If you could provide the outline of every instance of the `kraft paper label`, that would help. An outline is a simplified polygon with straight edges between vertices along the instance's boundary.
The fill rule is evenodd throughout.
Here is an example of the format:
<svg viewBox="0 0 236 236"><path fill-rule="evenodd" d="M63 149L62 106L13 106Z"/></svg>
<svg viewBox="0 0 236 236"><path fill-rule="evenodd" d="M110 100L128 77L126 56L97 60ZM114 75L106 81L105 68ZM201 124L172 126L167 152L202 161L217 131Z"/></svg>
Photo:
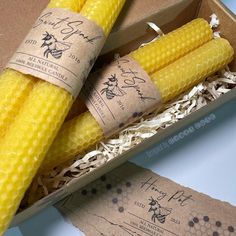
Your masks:
<svg viewBox="0 0 236 236"><path fill-rule="evenodd" d="M109 136L138 119L146 113L152 111L160 102L160 96L158 91L146 72L143 70L137 62L127 56L125 56L115 61L111 64L90 76L86 82L82 90L81 96L89 110L103 129L105 135Z"/></svg>
<svg viewBox="0 0 236 236"><path fill-rule="evenodd" d="M182 186L156 174L151 171L127 162L127 163L116 169L67 198L56 206L69 222L84 232L86 236L152 236L204 236L231 236L236 235L236 208L227 203L213 199L208 196Z"/></svg>
<svg viewBox="0 0 236 236"><path fill-rule="evenodd" d="M105 42L105 37L102 29L93 22L78 14L64 9L54 8L56 9L46 9L37 20L31 30L7 65L7 67L17 70L25 74L29 74L61 87L67 90L75 97L78 95L97 57Z"/></svg>

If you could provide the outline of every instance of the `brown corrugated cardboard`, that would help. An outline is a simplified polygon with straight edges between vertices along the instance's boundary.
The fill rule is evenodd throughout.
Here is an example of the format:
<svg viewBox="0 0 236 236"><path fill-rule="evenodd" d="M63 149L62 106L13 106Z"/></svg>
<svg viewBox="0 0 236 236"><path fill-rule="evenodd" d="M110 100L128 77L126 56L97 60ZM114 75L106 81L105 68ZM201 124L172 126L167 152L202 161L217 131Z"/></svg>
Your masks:
<svg viewBox="0 0 236 236"><path fill-rule="evenodd" d="M215 13L219 16L221 23L221 29L223 37L227 38L236 50L236 22L232 15L216 0L162 0L158 1L150 0L135 0L133 1L127 1L126 8L120 18L103 51L106 54L101 59L110 59L114 52L118 52L122 55L127 53L137 47L142 42L154 36L152 32L147 30L147 26L145 22L152 21L160 26L165 33L185 23L198 16L203 17L208 20L211 14ZM187 117L140 144L133 149L93 171L72 182L65 187L44 198L37 202L31 207L18 214L11 225L15 225L28 218L41 209L58 201L78 189L121 164L136 154L144 150L197 119L205 115L209 112L236 96L236 90L233 90L207 106L193 113ZM48 1L46 0L41 1L31 0L17 0L13 1L0 1L0 9L4 9L3 13L0 17L0 21L2 25L0 29L0 46L1 64L4 65L24 36L35 18ZM236 62L234 61L231 66L232 70L236 70ZM7 25L2 22L10 22ZM21 22L20 26L16 23Z"/></svg>

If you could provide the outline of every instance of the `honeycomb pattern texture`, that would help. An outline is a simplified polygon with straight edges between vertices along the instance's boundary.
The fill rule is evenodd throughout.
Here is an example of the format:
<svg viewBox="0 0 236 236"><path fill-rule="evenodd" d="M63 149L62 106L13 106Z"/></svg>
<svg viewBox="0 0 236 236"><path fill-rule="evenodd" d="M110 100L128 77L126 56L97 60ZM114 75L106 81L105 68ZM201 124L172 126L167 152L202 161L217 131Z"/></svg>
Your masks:
<svg viewBox="0 0 236 236"><path fill-rule="evenodd" d="M208 76L225 66L233 59L233 49L226 39L215 39L205 44L194 51L177 60L177 61L158 71L151 75L151 78L159 91L164 103L185 91ZM46 156L46 157L41 167L42 172L58 165L81 153L104 138L102 129L93 117L91 113L87 111L71 121L67 121L62 128ZM85 127L84 134L82 131Z"/></svg>
<svg viewBox="0 0 236 236"><path fill-rule="evenodd" d="M21 110L5 136L0 142L0 226L0 236L3 233L15 212L25 192L41 163L48 149L60 127L72 103L72 97L64 90L43 81L38 81L21 109Z"/></svg>
<svg viewBox="0 0 236 236"><path fill-rule="evenodd" d="M109 208L114 211L121 213L128 209L127 205L132 201L132 193L134 192L135 188L132 182L114 174L112 172L107 175L103 175L100 179L98 179L70 196L63 204L66 208L73 209L77 209L83 205L89 205L86 203L97 202L99 198L99 204L103 203ZM60 206L60 202L58 205Z"/></svg>
<svg viewBox="0 0 236 236"><path fill-rule="evenodd" d="M41 170L49 169L53 166L60 164L74 157L75 155L84 151L91 146L95 144L103 138L103 132L101 128L98 124L94 117L92 116L90 112L85 112L71 120L67 121L62 127L52 145L44 160Z"/></svg>
<svg viewBox="0 0 236 236"><path fill-rule="evenodd" d="M185 222L187 227L187 229L185 233L186 236L235 236L236 234L236 229L235 225L225 222L225 220L220 215L216 218L211 216L207 214L196 212L192 212L189 217L189 219Z"/></svg>
<svg viewBox="0 0 236 236"><path fill-rule="evenodd" d="M187 90L196 84L200 82L205 78L226 66L233 58L234 53L233 49L230 45L227 40L223 39L214 39L192 52L183 57L159 71L158 71L151 75L151 79L155 84L158 90L160 91L163 103L172 99L176 96Z"/></svg>
<svg viewBox="0 0 236 236"><path fill-rule="evenodd" d="M24 75L16 71L10 69L6 69L0 76L0 132L0 138L3 137L12 121L13 121L21 106L24 102L32 88L34 83L34 79L32 77Z"/></svg>
<svg viewBox="0 0 236 236"><path fill-rule="evenodd" d="M158 70L164 67L193 50L212 39L212 30L209 24L203 18L198 18L173 31L153 42L130 53L130 56L139 63L142 68L149 74L153 73ZM77 99L72 107L72 110L69 117L73 117L77 115L81 114L81 111L85 111L84 105L82 101L80 102L78 97Z"/></svg>
<svg viewBox="0 0 236 236"><path fill-rule="evenodd" d="M72 95L63 89L41 80L37 80L14 121L5 135L0 141L0 226L0 235L2 235L6 229L15 213L24 194L31 182L46 154L66 116L73 102ZM82 12L91 19L97 14L100 15L100 8L93 9L90 17L90 8L86 7ZM97 4L99 1L101 6L105 6L107 2L106 0L101 1L94 0L90 0L89 4ZM107 16L113 12L113 5L115 5L121 1L116 1L116 4L108 4L110 8L106 10ZM103 22L99 22L101 27L103 28ZM118 12L117 15L121 9L121 6L119 9L115 8ZM108 26L107 22L105 22L105 29ZM111 20L114 24L114 19Z"/></svg>
<svg viewBox="0 0 236 236"><path fill-rule="evenodd" d="M22 74L16 71L10 69L6 69L0 76L0 112L1 110L0 118L0 138L4 135L7 129L19 111L22 105L32 89L33 84L37 81L30 76ZM85 0L52 0L48 6L52 8L54 7L61 8L65 8L72 11L79 12L84 4Z"/></svg>
<svg viewBox="0 0 236 236"><path fill-rule="evenodd" d="M213 36L210 26L207 21L201 18L198 18L194 20L171 32L157 40L152 43L138 49L130 54L132 58L136 60L147 73L150 74L164 67L186 54L202 45L207 42L211 40Z"/></svg>
<svg viewBox="0 0 236 236"><path fill-rule="evenodd" d="M119 14L126 0L87 0L86 3L82 9L80 13L87 18L93 21L103 29L105 35L108 36Z"/></svg>
<svg viewBox="0 0 236 236"><path fill-rule="evenodd" d="M69 10L75 12L80 12L80 11L82 8L86 0L51 0L49 4L48 3L48 8L61 8Z"/></svg>

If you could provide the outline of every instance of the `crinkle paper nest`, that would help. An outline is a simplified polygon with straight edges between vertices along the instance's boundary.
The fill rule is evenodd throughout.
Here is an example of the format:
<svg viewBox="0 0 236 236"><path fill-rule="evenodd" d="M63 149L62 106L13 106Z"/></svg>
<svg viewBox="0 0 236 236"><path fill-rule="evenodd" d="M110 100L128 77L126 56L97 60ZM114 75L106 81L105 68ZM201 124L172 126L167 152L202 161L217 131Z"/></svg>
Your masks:
<svg viewBox="0 0 236 236"><path fill-rule="evenodd" d="M37 177L30 188L23 203L24 207L30 205L37 200L51 193L83 175L94 170L98 167L104 164L140 143L144 140L156 134L161 130L166 128L177 122L202 107L215 100L235 87L236 83L236 72L230 72L228 68L226 68L215 75L206 79L203 83L200 83L185 94L183 94L170 103L164 105L160 113L160 109L144 117L139 121L125 129L118 134L109 139L105 140L97 145L84 156L78 155L74 160L69 162L64 165L57 168L46 174Z"/></svg>
<svg viewBox="0 0 236 236"><path fill-rule="evenodd" d="M94 147L84 156L79 155L72 161L60 166L48 173L36 177L22 202L21 208L27 207L38 200L60 188L83 175L94 170L98 167L110 161L126 151L131 149L144 140L156 134L161 130L166 128L177 122L185 117L226 93L235 87L236 81L236 73L230 71L228 67L214 75L208 78L202 83L200 83L189 91L176 98L175 100L163 106L160 113L160 109L142 118L140 121L133 124L116 135L109 139L105 140ZM219 20L215 14L212 14L210 24L212 28L216 28L219 24ZM148 23L150 27L154 29L159 35L163 34L158 27L152 23ZM215 37L221 37L217 31L213 33Z"/></svg>

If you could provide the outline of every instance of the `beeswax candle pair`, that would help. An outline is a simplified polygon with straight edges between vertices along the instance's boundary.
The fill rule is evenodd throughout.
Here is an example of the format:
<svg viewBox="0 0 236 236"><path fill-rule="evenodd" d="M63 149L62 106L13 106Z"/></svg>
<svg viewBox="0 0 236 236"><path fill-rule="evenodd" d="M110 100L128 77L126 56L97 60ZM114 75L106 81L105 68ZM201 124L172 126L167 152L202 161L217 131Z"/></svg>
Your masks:
<svg viewBox="0 0 236 236"><path fill-rule="evenodd" d="M142 68L149 74L151 79L160 93L162 101L166 102L190 88L201 81L208 76L227 65L233 59L233 50L229 43L224 39L216 39L212 40L212 31L208 23L202 19L197 19L172 32L152 43L131 53L130 56L139 63ZM88 111L66 122L62 127L59 133L51 147L41 167L42 172L58 165L73 158L78 154L82 153L93 145L100 141L104 138L104 132L96 120L89 111Z"/></svg>
<svg viewBox="0 0 236 236"><path fill-rule="evenodd" d="M0 111L1 109L0 118L0 138L3 137L12 122L22 106L22 105L28 96L30 92L33 88L33 85L37 82L32 76L26 75L14 70L10 69L6 69L0 76ZM86 0L73 0L69 1L61 0L51 0L49 4L48 3L48 8L61 8L69 10L73 12L80 12Z"/></svg>
<svg viewBox="0 0 236 236"><path fill-rule="evenodd" d="M63 89L47 82L21 73L7 68L0 77L0 141L0 235L2 235L11 221L26 190L30 184L53 140L64 120L73 102L73 98L71 94ZM115 21L126 0L52 0L49 4L49 8L64 8L71 11L80 12L81 15L94 22L103 30L105 36L108 35Z"/></svg>

